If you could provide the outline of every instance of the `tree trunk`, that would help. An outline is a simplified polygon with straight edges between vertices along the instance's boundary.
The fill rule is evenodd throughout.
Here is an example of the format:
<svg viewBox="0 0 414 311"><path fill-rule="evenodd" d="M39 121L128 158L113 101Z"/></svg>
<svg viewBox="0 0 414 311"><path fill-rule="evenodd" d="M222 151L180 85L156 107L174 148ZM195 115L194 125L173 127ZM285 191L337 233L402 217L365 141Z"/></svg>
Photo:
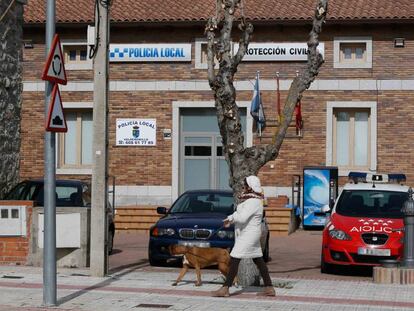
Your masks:
<svg viewBox="0 0 414 311"><path fill-rule="evenodd" d="M252 259L248 258L246 258L241 260L238 271L238 277L239 283L242 287L253 286L259 286L260 284L260 276L258 268L257 268Z"/></svg>
<svg viewBox="0 0 414 311"><path fill-rule="evenodd" d="M317 50L318 37L326 17L328 0L319 0L315 10L313 25L308 42L309 53L307 65L300 75L293 80L284 107L280 124L272 144L260 145L244 148L244 139L241 127L239 110L236 101L236 91L233 84L234 77L238 66L245 54L253 32L253 27L251 23L247 23L242 13L238 27L242 32L237 53L232 56L231 47L231 34L235 20L235 12L242 4L241 0L217 0L216 16L210 18L205 29L208 41L207 57L208 67L208 78L210 86L214 93L217 116L225 157L229 167L230 177L229 183L233 190L236 203L238 203L244 180L248 175L257 175L261 167L269 161L277 158L288 127L292 119L295 106L301 98L304 91L308 88L317 75L320 67L323 63L323 59ZM241 284L245 286L253 284L257 280L257 275L249 261L243 260L240 268ZM218 71L215 68L215 58L219 65Z"/></svg>
<svg viewBox="0 0 414 311"><path fill-rule="evenodd" d="M23 10L23 6L18 2L9 7L10 1L2 1L0 4L0 11L3 18L0 22L0 105L0 199L9 191L11 187L19 181L20 141L20 123L22 83L22 69L21 62L22 40Z"/></svg>

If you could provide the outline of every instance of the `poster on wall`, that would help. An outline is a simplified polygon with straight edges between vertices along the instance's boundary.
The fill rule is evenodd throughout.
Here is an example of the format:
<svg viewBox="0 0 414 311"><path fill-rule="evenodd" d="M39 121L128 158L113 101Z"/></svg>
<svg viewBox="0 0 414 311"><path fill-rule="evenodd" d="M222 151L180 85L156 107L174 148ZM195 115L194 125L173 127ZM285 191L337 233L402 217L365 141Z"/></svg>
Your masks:
<svg viewBox="0 0 414 311"><path fill-rule="evenodd" d="M156 146L156 119L116 119L116 146Z"/></svg>
<svg viewBox="0 0 414 311"><path fill-rule="evenodd" d="M304 181L303 186L303 226L306 230L307 227L318 226L322 227L326 224L327 214L321 210L326 206L330 208L333 207L333 203L337 197L338 189L338 171L337 167L331 167L321 166L319 167L304 167L303 174Z"/></svg>

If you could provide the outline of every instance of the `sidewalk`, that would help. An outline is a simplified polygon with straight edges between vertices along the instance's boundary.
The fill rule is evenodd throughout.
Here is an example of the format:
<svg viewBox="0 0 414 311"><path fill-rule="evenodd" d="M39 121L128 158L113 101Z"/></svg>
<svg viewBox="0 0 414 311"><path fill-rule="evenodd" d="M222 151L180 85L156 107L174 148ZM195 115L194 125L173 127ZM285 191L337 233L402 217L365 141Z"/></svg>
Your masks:
<svg viewBox="0 0 414 311"><path fill-rule="evenodd" d="M97 311L134 310L193 310L197 311L210 310L220 311L233 310L332 310L414 310L414 286L390 285L380 285L367 281L345 281L297 279L273 279L277 296L266 298L257 297L256 293L261 288L231 288L233 295L229 298L210 298L210 291L219 288L223 280L216 270L203 270L203 284L200 288L194 286L195 275L193 269L184 277L184 281L175 287L171 286L178 274L178 270L171 268L161 268L157 271L146 271L139 266L126 269L104 278L91 277L88 270L70 269L58 270L58 306L53 308L42 308L43 293L42 284L42 269L33 267L0 266L0 310L11 311L68 310L74 311L89 310Z"/></svg>

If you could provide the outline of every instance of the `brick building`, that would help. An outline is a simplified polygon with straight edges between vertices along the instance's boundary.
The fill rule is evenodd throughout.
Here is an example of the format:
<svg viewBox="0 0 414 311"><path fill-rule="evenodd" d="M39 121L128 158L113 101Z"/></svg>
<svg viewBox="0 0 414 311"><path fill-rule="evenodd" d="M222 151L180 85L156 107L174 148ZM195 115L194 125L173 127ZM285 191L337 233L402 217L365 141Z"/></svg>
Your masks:
<svg viewBox="0 0 414 311"><path fill-rule="evenodd" d="M170 4L160 0L137 1L123 0L114 2L111 12L109 131L109 174L116 177L117 205L167 204L185 190L194 187L227 187L226 169L213 103L214 98L207 81L204 28L206 20L215 13L214 1L181 0ZM411 148L414 137L414 116L410 113L414 102L414 4L408 0L390 2L384 0L348 1L330 1L328 17L320 39L325 62L317 79L305 93L302 102L303 130L301 135L296 135L294 127L283 145L279 157L262 168L261 175L267 196L290 195L292 174L301 174L305 165L334 165L339 167L340 176L346 176L350 170L406 173L410 184L414 183L414 158ZM303 52L311 26L315 0L277 1L259 1L245 0L244 7L247 16L255 28L249 58L242 62L236 75L237 99L242 111L247 145L270 142L276 118L276 72L280 72L280 91L283 104L292 78L305 64ZM87 28L94 24L94 2L86 0L77 1L75 5L65 0L57 0L57 31L61 37L69 84L60 89L69 129L67 135L58 135L57 172L59 178L90 179L92 156L93 68L89 55ZM22 108L21 179L43 176L44 98L44 83L40 78L45 58L44 46L45 10L43 0L29 0L25 10L23 68L23 103ZM261 141L252 129L253 122L249 113L256 71L260 71L262 96L268 124ZM127 135L121 130L127 120L152 122L154 126L146 135L156 137L153 145L125 145Z"/></svg>

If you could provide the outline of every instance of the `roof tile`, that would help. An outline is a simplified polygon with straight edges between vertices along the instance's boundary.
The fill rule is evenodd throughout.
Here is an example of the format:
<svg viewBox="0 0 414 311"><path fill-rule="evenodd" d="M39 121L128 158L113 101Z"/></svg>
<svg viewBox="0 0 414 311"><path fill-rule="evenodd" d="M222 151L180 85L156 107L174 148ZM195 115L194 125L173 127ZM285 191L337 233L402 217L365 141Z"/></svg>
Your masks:
<svg viewBox="0 0 414 311"><path fill-rule="evenodd" d="M168 22L191 21L204 21L214 14L215 8L215 0L177 0L173 1L157 0L138 1L134 0L114 0L110 15L112 20L118 22ZM329 0L328 20L369 20L398 19L414 19L414 0ZM308 20L312 18L316 0L244 0L244 9L246 17L251 20L272 21L293 20ZM74 2L67 0L56 0L56 22L61 23L83 22L90 23L94 21L94 0L78 0ZM28 0L25 10L24 17L26 23L45 23L45 0Z"/></svg>

